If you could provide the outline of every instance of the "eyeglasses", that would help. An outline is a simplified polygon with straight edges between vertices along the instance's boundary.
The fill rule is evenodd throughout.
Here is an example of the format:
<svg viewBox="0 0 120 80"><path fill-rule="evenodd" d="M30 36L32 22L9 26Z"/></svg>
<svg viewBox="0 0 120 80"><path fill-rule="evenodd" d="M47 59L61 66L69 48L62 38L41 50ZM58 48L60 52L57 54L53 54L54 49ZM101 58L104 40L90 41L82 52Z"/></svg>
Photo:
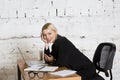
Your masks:
<svg viewBox="0 0 120 80"><path fill-rule="evenodd" d="M35 78L36 75L39 79L42 79L44 77L45 73L46 72L37 72L31 71L29 72L28 73L28 74L31 79Z"/></svg>
<svg viewBox="0 0 120 80"><path fill-rule="evenodd" d="M28 74L31 79L35 78L36 74L38 78L42 79L44 77L45 73L46 72L36 71L29 71ZM39 70L45 67L45 65L44 65L40 67L39 65Z"/></svg>

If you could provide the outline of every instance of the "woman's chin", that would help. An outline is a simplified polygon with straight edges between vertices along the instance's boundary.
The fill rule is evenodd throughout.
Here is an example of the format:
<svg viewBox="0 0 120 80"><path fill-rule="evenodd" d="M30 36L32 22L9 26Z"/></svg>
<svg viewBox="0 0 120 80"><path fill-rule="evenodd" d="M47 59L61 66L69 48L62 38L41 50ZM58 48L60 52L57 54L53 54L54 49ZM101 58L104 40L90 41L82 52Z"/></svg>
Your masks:
<svg viewBox="0 0 120 80"><path fill-rule="evenodd" d="M48 43L51 43L53 41L48 41Z"/></svg>

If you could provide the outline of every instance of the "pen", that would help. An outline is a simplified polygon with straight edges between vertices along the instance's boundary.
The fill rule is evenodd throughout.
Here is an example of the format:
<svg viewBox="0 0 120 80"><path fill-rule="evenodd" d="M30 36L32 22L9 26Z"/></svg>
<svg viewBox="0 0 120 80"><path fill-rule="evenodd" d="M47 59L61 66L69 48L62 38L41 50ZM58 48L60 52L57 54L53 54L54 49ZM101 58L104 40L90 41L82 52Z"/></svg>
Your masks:
<svg viewBox="0 0 120 80"><path fill-rule="evenodd" d="M38 69L40 70L44 68L46 66L42 66Z"/></svg>

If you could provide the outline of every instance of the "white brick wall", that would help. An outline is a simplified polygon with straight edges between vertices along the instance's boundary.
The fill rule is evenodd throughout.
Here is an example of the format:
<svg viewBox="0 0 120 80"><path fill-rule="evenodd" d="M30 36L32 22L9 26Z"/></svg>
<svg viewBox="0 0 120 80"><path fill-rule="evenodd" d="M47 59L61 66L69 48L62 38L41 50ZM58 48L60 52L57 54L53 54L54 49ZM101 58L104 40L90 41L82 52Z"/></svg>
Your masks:
<svg viewBox="0 0 120 80"><path fill-rule="evenodd" d="M120 30L120 0L91 0L93 1L87 0L0 0L0 80L17 80L16 61L17 59L21 57L17 48L18 47L20 47L25 57L34 57L38 58L38 54L40 49L44 44L39 37L40 31L42 26L47 22L52 22L57 27L60 34L65 36L71 40L82 52L92 60L93 55L95 50L97 46L100 42L107 42L105 41L113 42L116 44L117 48L116 55L114 60L113 73L113 80L118 80L120 77L120 70L119 66L120 62L119 63L120 57L120 53L119 55L120 49L120 36L119 38ZM106 78L106 80L109 80L109 78ZM100 74L103 75L104 77L104 74Z"/></svg>

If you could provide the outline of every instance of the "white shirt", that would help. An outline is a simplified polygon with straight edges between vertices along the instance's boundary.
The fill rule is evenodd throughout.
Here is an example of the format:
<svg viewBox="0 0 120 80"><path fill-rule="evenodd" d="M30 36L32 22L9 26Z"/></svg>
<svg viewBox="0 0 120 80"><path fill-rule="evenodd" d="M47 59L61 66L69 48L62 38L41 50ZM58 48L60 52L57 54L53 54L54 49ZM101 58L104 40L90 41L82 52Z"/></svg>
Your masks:
<svg viewBox="0 0 120 80"><path fill-rule="evenodd" d="M49 43L49 49L51 53L52 51L52 47L53 43Z"/></svg>

